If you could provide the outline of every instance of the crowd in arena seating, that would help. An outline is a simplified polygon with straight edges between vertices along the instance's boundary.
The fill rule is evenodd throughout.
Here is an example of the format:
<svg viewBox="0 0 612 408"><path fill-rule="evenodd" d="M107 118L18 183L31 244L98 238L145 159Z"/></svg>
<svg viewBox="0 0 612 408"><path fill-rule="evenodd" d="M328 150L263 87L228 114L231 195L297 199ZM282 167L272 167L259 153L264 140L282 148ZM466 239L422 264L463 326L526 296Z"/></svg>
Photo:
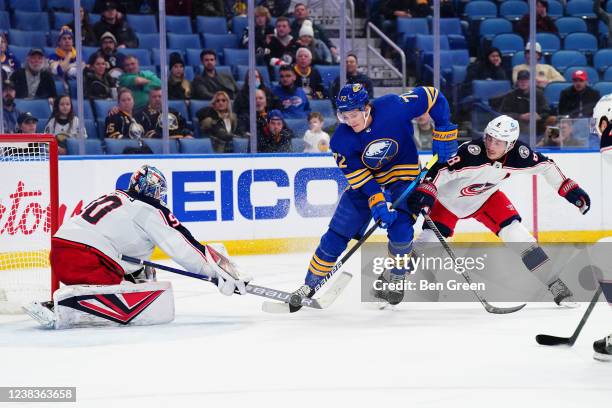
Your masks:
<svg viewBox="0 0 612 408"><path fill-rule="evenodd" d="M157 0L83 0L81 9L83 54L84 118L76 117L77 75L74 20L69 0L0 0L0 60L2 71L5 133L43 129L59 136L61 152L72 153L80 119L85 128L85 135L97 152L103 145L110 153L127 140L148 141L161 138L161 84ZM230 153L248 151L250 133L246 1L235 0L183 1L166 0L167 17L169 128L173 151ZM336 125L334 105L339 86L339 54L325 27L310 16L308 5L287 0L257 0L255 11L257 151L261 152L328 151L330 133ZM487 119L500 112L510 114L521 122L523 138L527 139L529 119L529 4L524 0L441 0L440 40L441 89L449 100L463 137L477 137ZM578 133L578 121L589 117L599 97L612 92L612 0L538 0L536 6L536 114L538 143L552 146L551 132L571 144L568 132ZM432 0L354 0L359 11L367 10L367 18L388 33L407 54L411 83L430 86L433 76ZM372 98L374 89L371 79L360 71L356 52L346 55L347 82L363 84ZM431 119L426 115L414 120L415 139L420 149L430 148ZM129 152L157 152L158 142L129 144ZM396 57L393 50L383 45L383 53L390 58Z"/></svg>

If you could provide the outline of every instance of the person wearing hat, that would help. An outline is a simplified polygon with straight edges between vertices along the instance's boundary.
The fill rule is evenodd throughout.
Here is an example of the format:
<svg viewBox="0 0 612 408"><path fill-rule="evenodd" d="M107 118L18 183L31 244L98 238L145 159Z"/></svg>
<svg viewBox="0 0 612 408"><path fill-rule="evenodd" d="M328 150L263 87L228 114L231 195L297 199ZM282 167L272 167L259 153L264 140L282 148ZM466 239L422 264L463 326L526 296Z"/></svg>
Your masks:
<svg viewBox="0 0 612 408"><path fill-rule="evenodd" d="M24 112L19 115L17 121L18 127L16 133L25 134L32 134L36 133L37 123L38 125L38 119L30 112Z"/></svg>
<svg viewBox="0 0 612 408"><path fill-rule="evenodd" d="M259 153L284 153L291 152L291 140L294 136L292 131L286 126L282 112L276 109L272 109L268 114L267 119L268 123L267 127L264 127L262 134L258 134L257 145L257 149Z"/></svg>
<svg viewBox="0 0 612 408"><path fill-rule="evenodd" d="M113 1L106 1L102 8L102 15L101 20L94 25L94 32L97 38L101 39L102 35L107 32L112 33L116 40L118 48L138 48L138 39L133 31L129 26L126 20L120 16L117 10L117 4Z"/></svg>
<svg viewBox="0 0 612 408"><path fill-rule="evenodd" d="M290 26L291 30L291 34L294 38L298 38L301 36L300 31L306 21L309 22L313 31L313 37L323 42L332 54L333 63L337 63L338 57L338 50L328 37L324 30L318 25L313 23L310 17L310 9L303 3L296 3L294 7L294 19Z"/></svg>
<svg viewBox="0 0 612 408"><path fill-rule="evenodd" d="M10 134L15 132L17 128L17 120L21 112L17 108L15 102L16 93L14 84L8 79L3 81L2 87L3 109L3 121L4 133Z"/></svg>
<svg viewBox="0 0 612 408"><path fill-rule="evenodd" d="M53 75L65 79L71 79L76 78L77 68L76 69L77 55L76 50L74 47L74 40L72 31L69 26L63 26L60 31L57 41L57 46L54 52L48 56L50 70Z"/></svg>
<svg viewBox="0 0 612 408"><path fill-rule="evenodd" d="M540 88L544 88L551 82L564 82L565 78L552 66L548 64L541 63L542 53L542 48L539 42L535 42L536 66L536 86ZM524 49L525 63L517 65L513 67L512 76L513 83L516 83L518 72L530 69L530 53L531 45L528 41Z"/></svg>
<svg viewBox="0 0 612 408"><path fill-rule="evenodd" d="M499 111L519 121L521 132L521 140L528 142L529 135L528 134L530 117L529 108L529 102L530 98L529 91L529 82L530 74L528 70L522 70L517 75L516 88L504 96L500 105ZM542 135L546 127L556 123L556 117L552 115L549 105L542 90L536 87L536 118L535 116L537 134Z"/></svg>
<svg viewBox="0 0 612 408"><path fill-rule="evenodd" d="M592 87L588 86L588 76L586 71L580 70L575 70L572 75L572 85L562 91L560 95L558 110L560 115L566 115L572 118L587 118L592 116L594 107L601 97L600 92Z"/></svg>
<svg viewBox="0 0 612 408"><path fill-rule="evenodd" d="M192 93L191 84L185 77L184 61L179 53L174 52L170 54L169 61L170 74L168 80L168 99L173 100L190 100Z"/></svg>
<svg viewBox="0 0 612 408"><path fill-rule="evenodd" d="M125 58L124 54L118 51L117 46L117 41L114 35L110 32L104 32L100 39L100 47L98 50L104 57L106 61L108 70L114 78L118 78L123 72L123 66Z"/></svg>
<svg viewBox="0 0 612 408"><path fill-rule="evenodd" d="M25 66L15 71L10 78L15 85L16 97L20 99L26 99L53 98L57 97L55 85L52 75L48 71L44 69L45 62L44 57L44 51L40 48L31 48L27 55Z"/></svg>
<svg viewBox="0 0 612 408"><path fill-rule="evenodd" d="M536 32L539 33L547 32L549 33L558 34L558 29L553 20L547 13L548 2L545 0L538 0L536 3ZM530 31L529 28L529 11L516 23L515 30L526 41L528 40Z"/></svg>
<svg viewBox="0 0 612 408"><path fill-rule="evenodd" d="M320 40L315 38L314 35L313 25L310 20L306 20L302 25L299 32L299 38L297 42L300 47L308 48L312 55L312 64L323 64L327 65L332 63L333 57L328 47Z"/></svg>

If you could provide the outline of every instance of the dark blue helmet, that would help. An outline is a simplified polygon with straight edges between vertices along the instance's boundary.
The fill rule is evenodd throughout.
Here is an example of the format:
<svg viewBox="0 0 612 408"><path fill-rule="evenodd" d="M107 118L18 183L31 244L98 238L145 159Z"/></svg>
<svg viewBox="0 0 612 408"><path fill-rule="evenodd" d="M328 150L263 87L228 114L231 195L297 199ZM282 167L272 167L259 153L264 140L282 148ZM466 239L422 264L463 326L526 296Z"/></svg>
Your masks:
<svg viewBox="0 0 612 408"><path fill-rule="evenodd" d="M357 109L364 110L369 101L369 97L368 93L362 84L345 84L339 92L336 100L338 112L345 112Z"/></svg>

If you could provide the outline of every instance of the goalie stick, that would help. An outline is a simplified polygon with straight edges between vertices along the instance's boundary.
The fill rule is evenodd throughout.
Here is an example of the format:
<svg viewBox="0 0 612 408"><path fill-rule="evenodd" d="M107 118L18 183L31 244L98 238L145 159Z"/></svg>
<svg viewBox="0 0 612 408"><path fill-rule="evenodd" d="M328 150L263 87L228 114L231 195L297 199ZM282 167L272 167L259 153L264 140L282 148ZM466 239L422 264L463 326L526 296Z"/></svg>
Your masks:
<svg viewBox="0 0 612 408"><path fill-rule="evenodd" d="M484 297L480 293L475 290L472 290L476 297L484 307L487 312L495 314L506 314L515 312L520 310L527 305L525 304L506 308L496 307L488 303ZM456 256L453 250L448 244L433 221L425 211L420 212L424 217L425 221L429 227L434 233L446 251L455 262L456 260ZM466 272L460 273L469 285L473 282L470 276Z"/></svg>
<svg viewBox="0 0 612 408"><path fill-rule="evenodd" d="M536 342L541 345L553 346L556 345L567 345L571 347L575 342L596 304L602 292L601 284L598 289L595 293L588 307L571 337L559 337L550 335L542 334L538 334L536 337Z"/></svg>
<svg viewBox="0 0 612 408"><path fill-rule="evenodd" d="M334 266L321 280L314 289L314 294L335 274L376 230L380 224L380 220L374 224L342 258ZM262 305L262 310L269 313L294 313L300 309L300 296L295 294L283 303L265 301ZM417 176L397 199L391 204L393 209L408 197L408 196L424 178L429 170L438 160L438 155L435 154ZM335 290L331 287L330 292Z"/></svg>
<svg viewBox="0 0 612 408"><path fill-rule="evenodd" d="M352 277L351 273L343 272L339 280L340 283L331 288L324 295L317 299L311 298L303 298L300 305L316 309L323 309L330 306L348 283ZM127 262L148 266L185 276L194 278L212 283L216 285L217 279L209 276L195 273L183 270L141 259L122 254L121 259ZM247 293L254 295L276 300L287 301L293 295L291 293L249 283L245 286ZM239 293L236 289L235 293Z"/></svg>

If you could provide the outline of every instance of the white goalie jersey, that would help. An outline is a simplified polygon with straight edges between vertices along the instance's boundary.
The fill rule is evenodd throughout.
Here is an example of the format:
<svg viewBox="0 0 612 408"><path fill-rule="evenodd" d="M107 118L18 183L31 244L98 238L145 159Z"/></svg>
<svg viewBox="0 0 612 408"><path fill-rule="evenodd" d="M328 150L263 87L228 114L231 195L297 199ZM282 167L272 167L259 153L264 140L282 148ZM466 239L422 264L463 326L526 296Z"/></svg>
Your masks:
<svg viewBox="0 0 612 408"><path fill-rule="evenodd" d="M64 222L55 235L55 237L88 245L102 252L123 267L125 273L129 274L139 270L142 266L125 262L119 258L123 254L142 259L149 259L156 245L188 271L207 274L207 261L205 255L205 249L176 218L169 209L164 206L157 200L117 189L115 192L101 197L93 201L79 214Z"/></svg>
<svg viewBox="0 0 612 408"><path fill-rule="evenodd" d="M499 160L490 160L487 156L483 139L463 143L459 148L457 154L443 164L436 164L428 173L427 180L434 183L438 190L438 201L448 210L460 218L468 217L479 209L495 192L499 190L504 180L516 174L542 174L550 186L558 191L561 185L566 178L554 161L539 153L532 150L524 143L517 141L514 147Z"/></svg>

